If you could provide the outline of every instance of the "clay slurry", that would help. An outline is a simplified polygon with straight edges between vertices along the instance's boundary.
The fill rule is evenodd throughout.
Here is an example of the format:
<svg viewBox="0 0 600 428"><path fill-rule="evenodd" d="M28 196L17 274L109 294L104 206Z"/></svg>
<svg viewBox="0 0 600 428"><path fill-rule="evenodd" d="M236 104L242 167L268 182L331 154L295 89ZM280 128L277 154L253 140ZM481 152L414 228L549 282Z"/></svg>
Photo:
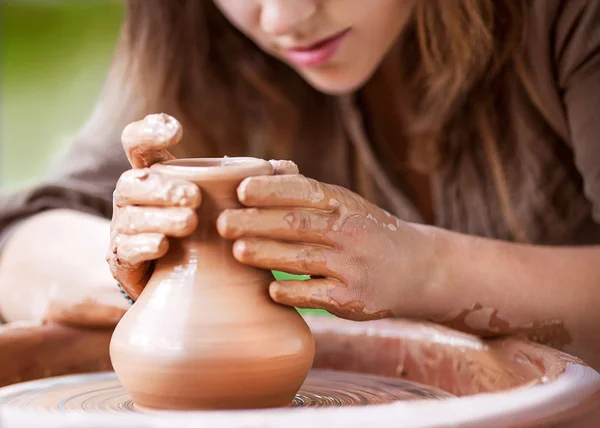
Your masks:
<svg viewBox="0 0 600 428"><path fill-rule="evenodd" d="M0 389L0 406L10 409L40 412L65 413L73 412L108 413L153 412L136 406L113 372L106 372L49 378L21 385L3 394ZM377 405L400 401L453 398L454 395L433 387L396 378L325 370L311 370L302 387L288 407L332 407Z"/></svg>

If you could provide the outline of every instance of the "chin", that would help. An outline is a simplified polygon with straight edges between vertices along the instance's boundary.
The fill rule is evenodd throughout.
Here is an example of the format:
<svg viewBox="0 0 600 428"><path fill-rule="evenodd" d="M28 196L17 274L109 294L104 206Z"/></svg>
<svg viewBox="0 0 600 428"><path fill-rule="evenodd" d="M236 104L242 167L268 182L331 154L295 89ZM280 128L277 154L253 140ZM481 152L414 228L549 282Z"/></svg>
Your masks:
<svg viewBox="0 0 600 428"><path fill-rule="evenodd" d="M306 82L318 91L328 95L343 95L353 93L362 87L370 77L372 73L331 73L325 72L321 73L317 72L311 73L301 73Z"/></svg>

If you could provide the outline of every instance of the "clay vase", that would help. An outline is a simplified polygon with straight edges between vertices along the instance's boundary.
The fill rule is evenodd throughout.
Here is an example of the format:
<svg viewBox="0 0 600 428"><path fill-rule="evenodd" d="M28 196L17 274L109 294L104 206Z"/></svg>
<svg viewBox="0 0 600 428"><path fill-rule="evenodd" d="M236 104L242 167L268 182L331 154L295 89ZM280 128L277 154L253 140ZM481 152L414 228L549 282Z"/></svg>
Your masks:
<svg viewBox="0 0 600 428"><path fill-rule="evenodd" d="M255 158L224 158L220 159L193 159L169 161L151 167L162 174L192 181L200 187L202 195L198 227L193 235L184 239L171 239L168 254L159 260L148 283L139 298L118 324L111 339L110 354L113 367L121 382L136 404L143 407L163 409L227 409L288 406L306 378L314 357L314 341L308 325L295 309L274 303L268 295L268 286L273 279L271 272L246 266L236 261L232 253L232 242L223 239L217 234L216 219L224 209L241 207L236 195L236 188L246 176L273 174L271 163Z"/></svg>

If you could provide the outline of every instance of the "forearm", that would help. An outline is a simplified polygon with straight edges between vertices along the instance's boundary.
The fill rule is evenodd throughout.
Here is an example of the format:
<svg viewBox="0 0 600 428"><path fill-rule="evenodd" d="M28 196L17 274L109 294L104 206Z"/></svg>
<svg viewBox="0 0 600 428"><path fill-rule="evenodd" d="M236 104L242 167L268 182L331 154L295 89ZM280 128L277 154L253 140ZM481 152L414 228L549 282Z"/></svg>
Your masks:
<svg viewBox="0 0 600 428"><path fill-rule="evenodd" d="M13 230L0 255L0 314L5 321L28 320L38 320L45 317L53 304L87 302L93 299L120 304L115 282L110 273L105 257L109 241L109 221L75 211L55 210L36 215L24 221Z"/></svg>
<svg viewBox="0 0 600 428"><path fill-rule="evenodd" d="M523 335L559 348L579 356L591 364L600 365L600 346L597 339L600 333L600 247L547 247L517 244L462 235L443 231L437 233L439 268L431 289L436 313L441 315L436 319L455 328L481 335Z"/></svg>

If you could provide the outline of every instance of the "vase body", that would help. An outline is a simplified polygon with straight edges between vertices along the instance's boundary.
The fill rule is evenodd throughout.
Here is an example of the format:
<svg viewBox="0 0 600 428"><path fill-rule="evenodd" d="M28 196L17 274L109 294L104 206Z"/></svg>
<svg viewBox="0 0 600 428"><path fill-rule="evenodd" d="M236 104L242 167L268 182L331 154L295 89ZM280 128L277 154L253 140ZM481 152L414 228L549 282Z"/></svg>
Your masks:
<svg viewBox="0 0 600 428"><path fill-rule="evenodd" d="M268 287L273 278L271 272L246 266L236 261L232 253L232 242L220 238L216 228L217 217L224 209L241 207L236 196L236 188L246 176L272 174L271 165L266 161L250 158L226 158L171 161L153 166L161 173L192 181L200 187L202 194L198 228L189 238L171 239L168 253L158 261L151 277L140 297L120 321L113 334L110 346L111 359L115 372L135 403L144 407L164 409L226 409L288 406L306 378L314 357L314 342L308 326L295 309L274 303L268 295Z"/></svg>

